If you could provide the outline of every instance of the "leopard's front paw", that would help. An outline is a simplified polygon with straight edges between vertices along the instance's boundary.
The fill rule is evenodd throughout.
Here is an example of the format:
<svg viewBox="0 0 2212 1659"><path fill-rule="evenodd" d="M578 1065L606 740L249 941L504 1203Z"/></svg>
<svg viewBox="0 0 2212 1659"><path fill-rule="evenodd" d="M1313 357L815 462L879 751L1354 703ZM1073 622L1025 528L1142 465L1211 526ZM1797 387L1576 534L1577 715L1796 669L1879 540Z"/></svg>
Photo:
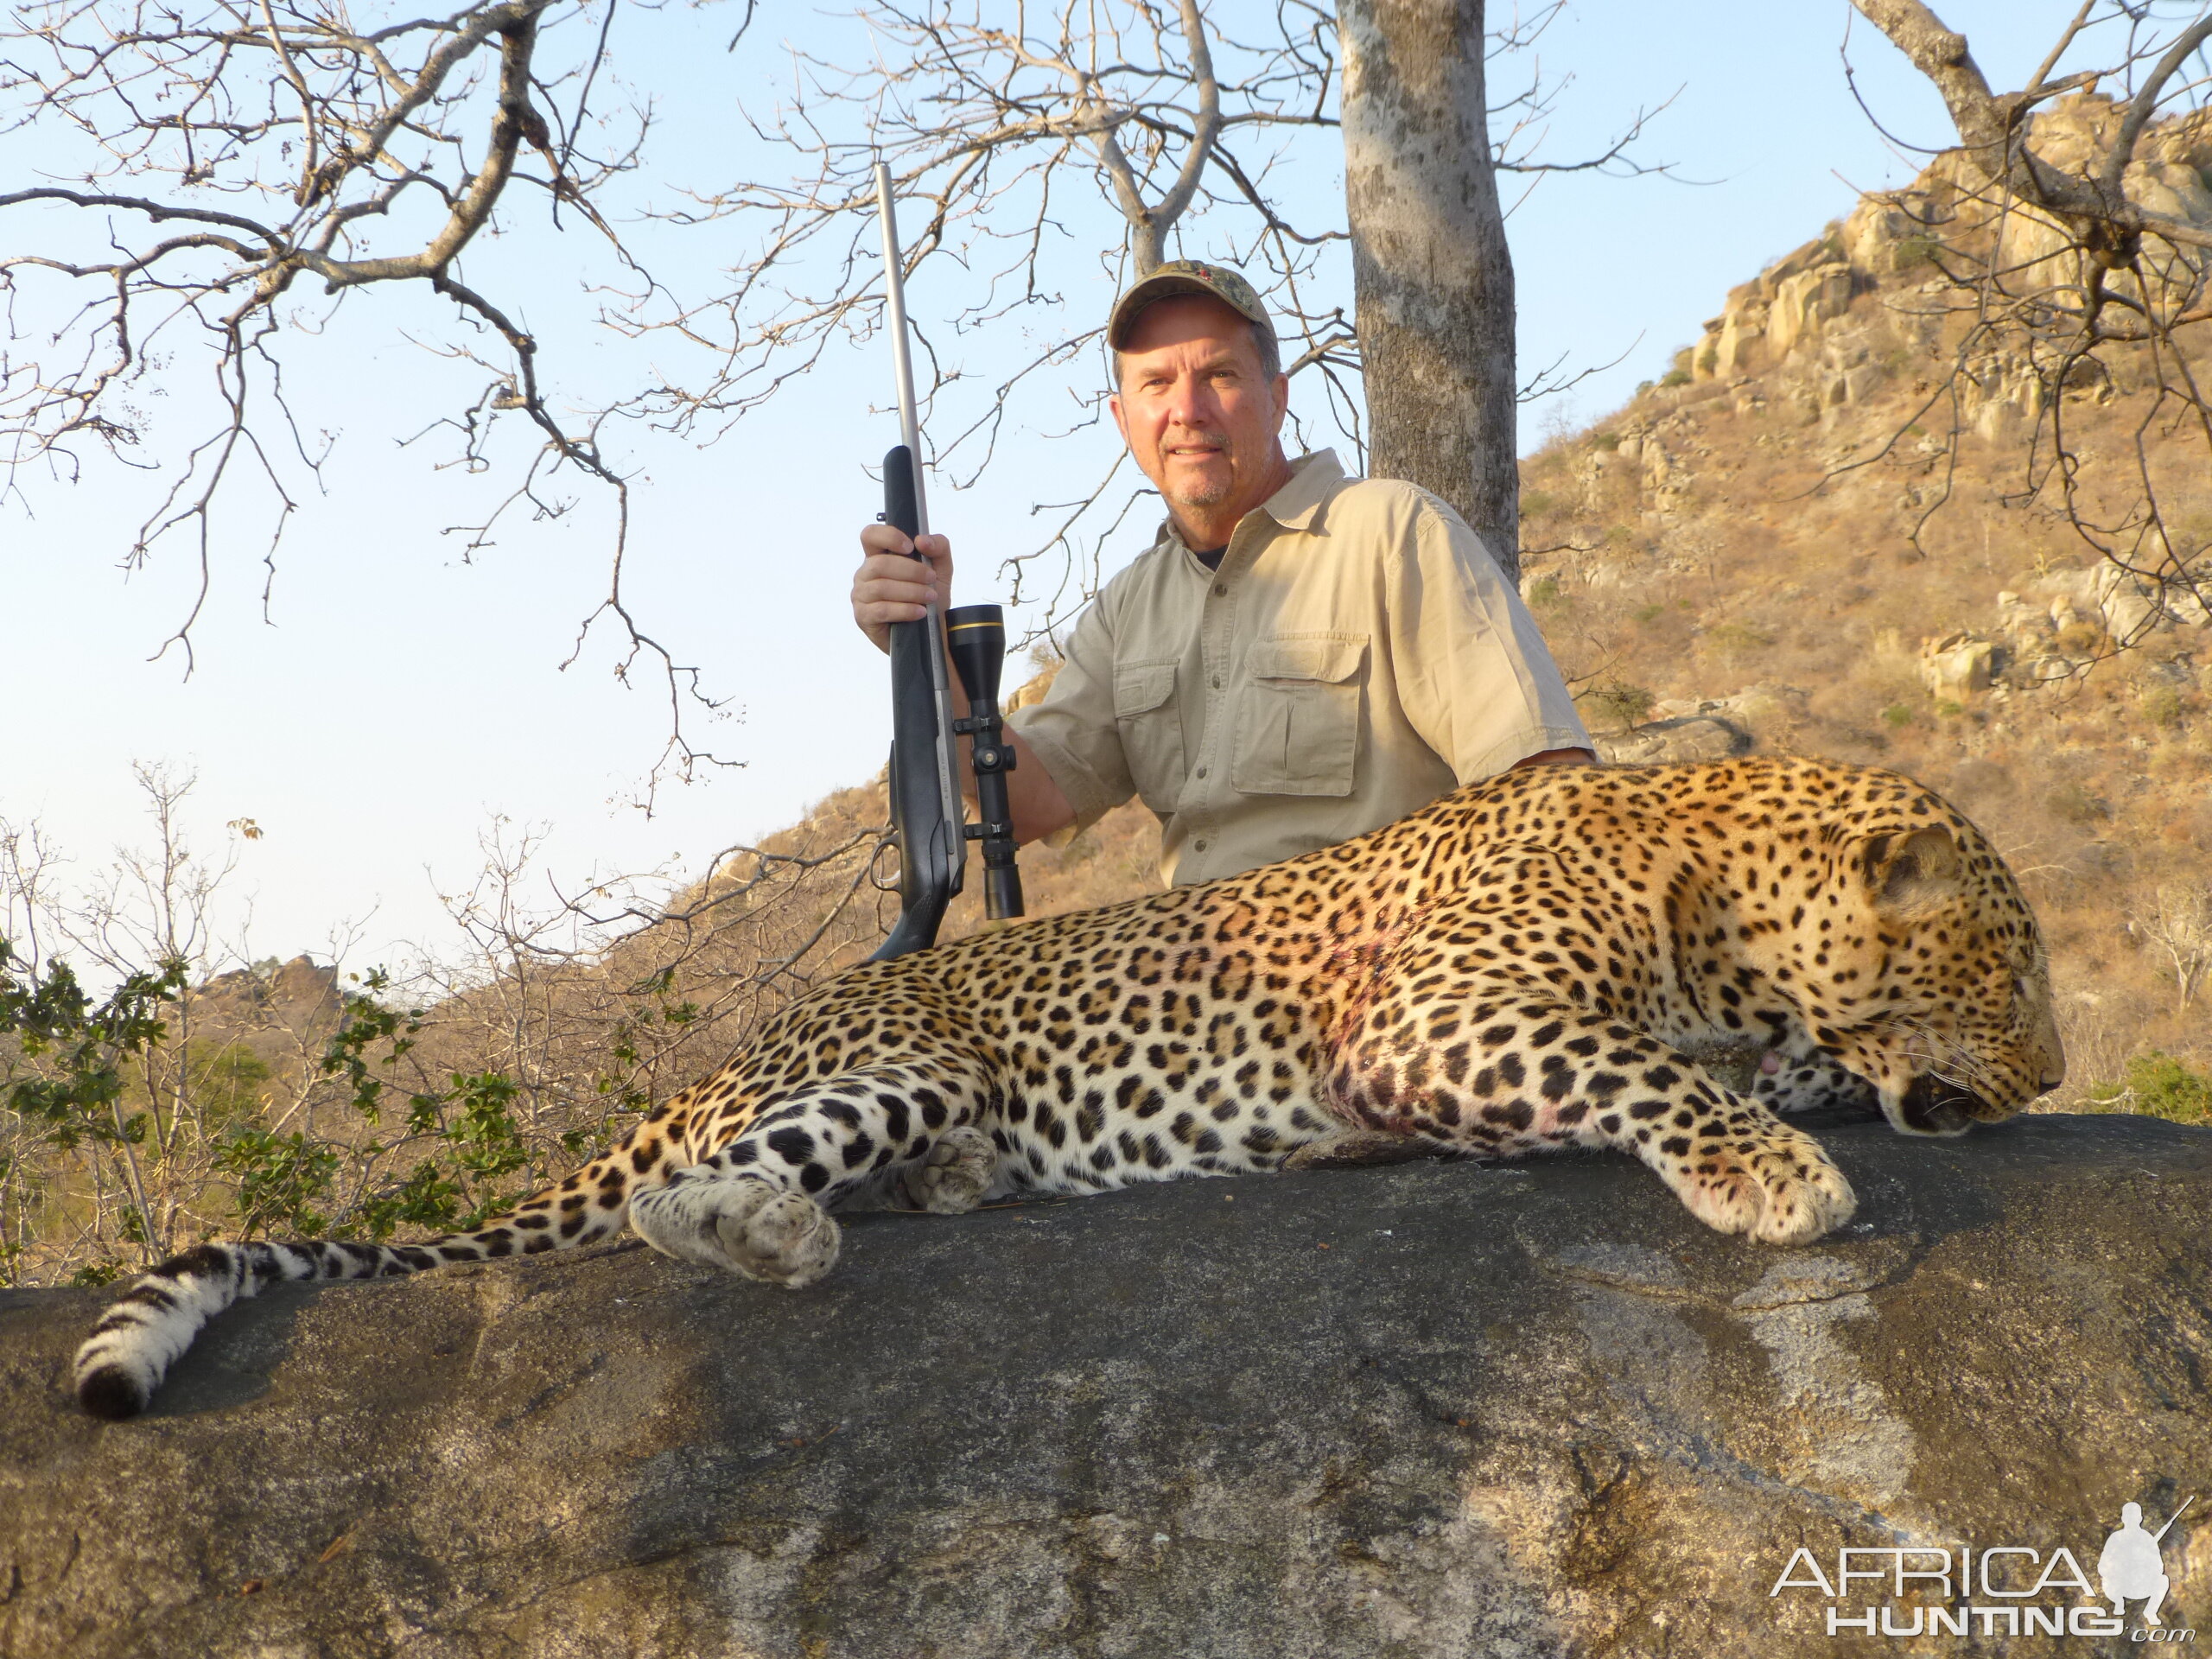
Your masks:
<svg viewBox="0 0 2212 1659"><path fill-rule="evenodd" d="M986 1132L969 1125L949 1128L939 1135L924 1161L906 1166L902 1178L906 1200L916 1209L934 1214L952 1215L971 1211L981 1203L995 1174L999 1156L997 1147Z"/></svg>
<svg viewBox="0 0 2212 1659"><path fill-rule="evenodd" d="M1818 1237L1848 1221L1857 1203L1848 1180L1811 1137L1783 1125L1703 1144L1687 1156L1681 1172L1669 1172L1669 1180L1694 1215L1718 1231L1745 1234L1762 1243L1799 1245Z"/></svg>
<svg viewBox="0 0 2212 1659"><path fill-rule="evenodd" d="M801 1288L823 1276L837 1261L842 1233L836 1222L810 1198L747 1176L712 1179L677 1180L632 1198L630 1223L645 1242L664 1254L792 1289Z"/></svg>

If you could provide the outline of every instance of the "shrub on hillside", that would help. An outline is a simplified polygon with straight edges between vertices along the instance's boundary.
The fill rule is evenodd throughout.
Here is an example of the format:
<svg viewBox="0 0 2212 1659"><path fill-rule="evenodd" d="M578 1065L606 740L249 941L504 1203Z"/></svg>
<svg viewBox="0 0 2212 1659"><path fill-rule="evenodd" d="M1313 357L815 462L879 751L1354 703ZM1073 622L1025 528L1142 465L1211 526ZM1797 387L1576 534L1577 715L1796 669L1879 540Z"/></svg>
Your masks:
<svg viewBox="0 0 2212 1659"><path fill-rule="evenodd" d="M2187 710L2186 700L2177 689L2170 685L2156 685L2145 690L2139 696L2139 707L2145 717L2152 726L2164 729L2171 729L2180 725Z"/></svg>
<svg viewBox="0 0 2212 1659"><path fill-rule="evenodd" d="M2111 806L2079 781L2070 780L2062 784L2050 793L2044 803L2053 816L2066 823L2083 825L2111 817Z"/></svg>
<svg viewBox="0 0 2212 1659"><path fill-rule="evenodd" d="M1613 721L1618 729L1625 731L1640 723L1649 712L1656 700L1653 693L1645 688L1611 679L1585 695L1587 702Z"/></svg>
<svg viewBox="0 0 2212 1659"><path fill-rule="evenodd" d="M2152 1116L2185 1124L2212 1124L2212 1077L2156 1048L2134 1055L2128 1062L2123 1081L2091 1087L2083 1107L2084 1111Z"/></svg>
<svg viewBox="0 0 2212 1659"><path fill-rule="evenodd" d="M1732 621L1719 624L1711 629L1707 637L1711 645L1724 654L1732 655L1768 646L1774 643L1773 636L1764 630L1747 623Z"/></svg>

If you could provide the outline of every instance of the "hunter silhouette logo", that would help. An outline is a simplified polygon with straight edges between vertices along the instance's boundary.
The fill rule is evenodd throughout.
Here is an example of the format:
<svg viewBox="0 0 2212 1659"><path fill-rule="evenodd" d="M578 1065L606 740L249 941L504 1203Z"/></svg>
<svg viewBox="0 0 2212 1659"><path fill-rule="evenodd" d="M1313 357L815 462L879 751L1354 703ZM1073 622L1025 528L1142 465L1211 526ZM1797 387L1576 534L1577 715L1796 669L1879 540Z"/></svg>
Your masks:
<svg viewBox="0 0 2212 1659"><path fill-rule="evenodd" d="M2120 1528L2108 1537L2099 1557L2098 1572L2105 1598L2111 1603L2113 1614L2125 1618L2126 1600L2142 1599L2147 1602L2141 1613L2147 1625L2160 1625L2160 1611L2171 1585L2164 1568L2161 1547L2165 1535L2195 1500L2192 1494L2154 1535L2141 1527L2141 1507L2132 1501L2123 1505Z"/></svg>

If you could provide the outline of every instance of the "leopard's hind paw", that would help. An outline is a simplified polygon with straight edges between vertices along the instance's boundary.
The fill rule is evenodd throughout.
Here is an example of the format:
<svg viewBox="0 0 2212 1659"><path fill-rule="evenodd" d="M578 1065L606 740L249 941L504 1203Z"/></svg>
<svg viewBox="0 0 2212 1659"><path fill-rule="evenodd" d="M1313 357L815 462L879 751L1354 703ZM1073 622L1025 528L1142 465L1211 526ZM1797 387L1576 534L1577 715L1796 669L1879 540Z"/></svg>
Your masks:
<svg viewBox="0 0 2212 1659"><path fill-rule="evenodd" d="M974 1210L981 1203L996 1173L1000 1153L988 1134L975 1127L957 1126L940 1134L924 1160L907 1166L902 1177L906 1197L913 1208L933 1214L957 1215Z"/></svg>
<svg viewBox="0 0 2212 1659"><path fill-rule="evenodd" d="M632 1225L650 1246L668 1255L788 1288L798 1289L823 1277L836 1263L842 1243L839 1224L810 1198L750 1176L685 1180L680 1176L667 1185L633 1197L629 1209Z"/></svg>

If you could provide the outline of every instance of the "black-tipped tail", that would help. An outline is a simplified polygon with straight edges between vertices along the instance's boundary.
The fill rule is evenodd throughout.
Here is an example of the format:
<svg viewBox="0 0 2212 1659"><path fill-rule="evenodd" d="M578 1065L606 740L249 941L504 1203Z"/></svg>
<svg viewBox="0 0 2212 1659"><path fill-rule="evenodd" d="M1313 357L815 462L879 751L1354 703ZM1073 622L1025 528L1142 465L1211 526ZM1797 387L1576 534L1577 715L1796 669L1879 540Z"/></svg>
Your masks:
<svg viewBox="0 0 2212 1659"><path fill-rule="evenodd" d="M594 1243L620 1226L627 1205L610 1197L607 1176L633 1177L626 1143L521 1205L516 1213L467 1234L417 1246L335 1241L201 1244L158 1264L111 1304L78 1351L73 1370L75 1395L88 1414L110 1421L127 1420L145 1411L165 1376L210 1319L272 1282L374 1279L415 1273L452 1262L533 1254ZM588 1191L597 1191L598 1205L588 1212L583 1209Z"/></svg>
<svg viewBox="0 0 2212 1659"><path fill-rule="evenodd" d="M109 1307L74 1358L74 1388L79 1402L92 1414L108 1420L124 1420L143 1412L167 1371L209 1318L257 1288L261 1276L280 1276L269 1246L205 1244L167 1260L144 1276Z"/></svg>
<svg viewBox="0 0 2212 1659"><path fill-rule="evenodd" d="M79 1405L92 1415L107 1421L124 1421L141 1414L150 1402L150 1393L120 1364L108 1363L99 1366L77 1378L76 1394Z"/></svg>

